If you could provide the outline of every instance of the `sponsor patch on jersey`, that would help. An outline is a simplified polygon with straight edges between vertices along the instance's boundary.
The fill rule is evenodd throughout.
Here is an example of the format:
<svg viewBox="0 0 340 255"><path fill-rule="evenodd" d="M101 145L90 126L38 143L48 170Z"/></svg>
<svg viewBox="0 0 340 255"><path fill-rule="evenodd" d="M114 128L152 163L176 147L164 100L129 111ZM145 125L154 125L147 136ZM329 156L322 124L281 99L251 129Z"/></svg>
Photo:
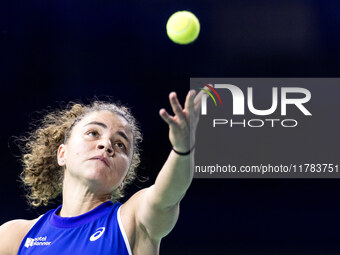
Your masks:
<svg viewBox="0 0 340 255"><path fill-rule="evenodd" d="M34 246L47 246L51 245L52 242L47 241L47 236L43 237L29 238L27 238L24 246L27 248Z"/></svg>

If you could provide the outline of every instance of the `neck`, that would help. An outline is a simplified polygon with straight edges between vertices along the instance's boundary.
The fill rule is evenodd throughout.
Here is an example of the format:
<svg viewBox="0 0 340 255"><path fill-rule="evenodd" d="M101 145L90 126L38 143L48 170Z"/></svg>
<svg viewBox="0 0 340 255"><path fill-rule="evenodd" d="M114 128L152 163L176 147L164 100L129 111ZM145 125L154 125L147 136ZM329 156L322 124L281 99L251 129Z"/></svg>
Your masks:
<svg viewBox="0 0 340 255"><path fill-rule="evenodd" d="M74 217L88 212L92 210L101 204L110 200L111 197L110 194L99 194L89 188L89 185L85 185L71 177L71 176L67 174L67 171L65 171L63 186L63 205L61 210L58 216L65 217Z"/></svg>

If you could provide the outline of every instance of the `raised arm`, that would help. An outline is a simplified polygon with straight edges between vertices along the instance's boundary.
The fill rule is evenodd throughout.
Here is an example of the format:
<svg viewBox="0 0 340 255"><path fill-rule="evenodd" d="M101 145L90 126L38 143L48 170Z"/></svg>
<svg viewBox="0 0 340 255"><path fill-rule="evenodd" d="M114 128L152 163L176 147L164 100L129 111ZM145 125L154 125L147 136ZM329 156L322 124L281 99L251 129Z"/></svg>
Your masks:
<svg viewBox="0 0 340 255"><path fill-rule="evenodd" d="M195 142L195 132L199 116L198 109L200 105L196 101L196 108L195 105L195 91L191 90L188 94L185 103L184 110L182 107L177 98L176 93L172 92L169 97L172 109L175 115L171 116L165 109L160 109L160 115L169 126L169 136L170 142L173 148L167 160L161 170L150 193L149 193L151 201L159 208L164 209L168 209L178 204L183 197L186 191L190 186L193 176L194 148L191 148ZM176 151L187 155L181 155L175 152Z"/></svg>
<svg viewBox="0 0 340 255"><path fill-rule="evenodd" d="M137 229L141 229L148 237L157 243L172 230L177 220L179 212L179 203L184 196L192 181L193 176L194 154L194 148L189 147L195 144L195 133L199 118L200 104L203 91L197 94L192 89L188 94L183 108L179 102L175 92L170 93L169 98L174 115L172 116L164 109L160 109L160 115L169 127L169 138L173 149L158 175L154 185L137 193L130 199L129 203L133 204L132 208L135 212L135 216Z"/></svg>

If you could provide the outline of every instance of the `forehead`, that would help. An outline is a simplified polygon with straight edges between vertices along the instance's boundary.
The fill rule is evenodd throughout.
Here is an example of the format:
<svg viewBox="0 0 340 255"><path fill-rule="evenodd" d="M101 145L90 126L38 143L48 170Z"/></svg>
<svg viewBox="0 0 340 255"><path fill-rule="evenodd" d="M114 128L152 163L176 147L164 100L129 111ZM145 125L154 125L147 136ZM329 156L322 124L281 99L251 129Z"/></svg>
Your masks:
<svg viewBox="0 0 340 255"><path fill-rule="evenodd" d="M110 111L105 110L101 111L98 111L92 112L86 115L76 126L79 128L81 128L92 122L99 122L105 124L109 130L115 129L114 130L118 129L126 131L128 135L132 134L132 130L130 125L125 118L118 114L117 114Z"/></svg>

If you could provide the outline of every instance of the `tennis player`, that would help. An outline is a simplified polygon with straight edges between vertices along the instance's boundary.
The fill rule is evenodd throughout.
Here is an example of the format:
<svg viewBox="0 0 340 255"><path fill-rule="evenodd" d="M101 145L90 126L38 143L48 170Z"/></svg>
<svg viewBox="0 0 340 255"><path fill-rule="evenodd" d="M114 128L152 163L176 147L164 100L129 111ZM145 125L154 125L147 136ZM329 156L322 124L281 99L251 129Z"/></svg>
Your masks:
<svg viewBox="0 0 340 255"><path fill-rule="evenodd" d="M61 110L54 111L46 115L37 129L24 139L25 143L23 150L23 170L21 178L28 189L28 198L32 206L46 205L50 201L62 193L62 205L33 220L15 220L7 222L0 227L0 255L44 254L51 255L72 254L91 255L95 254L106 255L154 255L159 254L161 239L167 235L174 227L178 218L180 202L189 187L193 177L194 148L189 141L195 141L195 131L198 123L202 91L197 95L192 89L186 97L184 108L180 104L175 92L170 93L169 97L174 116L170 115L164 108L159 111L160 115L169 127L169 138L173 149L152 186L141 190L128 199L124 204L117 202L123 195L125 185L131 183L136 175L135 170L140 162L138 145L141 140L141 134L134 118L126 107L99 101L94 102L90 105L72 104Z"/></svg>

